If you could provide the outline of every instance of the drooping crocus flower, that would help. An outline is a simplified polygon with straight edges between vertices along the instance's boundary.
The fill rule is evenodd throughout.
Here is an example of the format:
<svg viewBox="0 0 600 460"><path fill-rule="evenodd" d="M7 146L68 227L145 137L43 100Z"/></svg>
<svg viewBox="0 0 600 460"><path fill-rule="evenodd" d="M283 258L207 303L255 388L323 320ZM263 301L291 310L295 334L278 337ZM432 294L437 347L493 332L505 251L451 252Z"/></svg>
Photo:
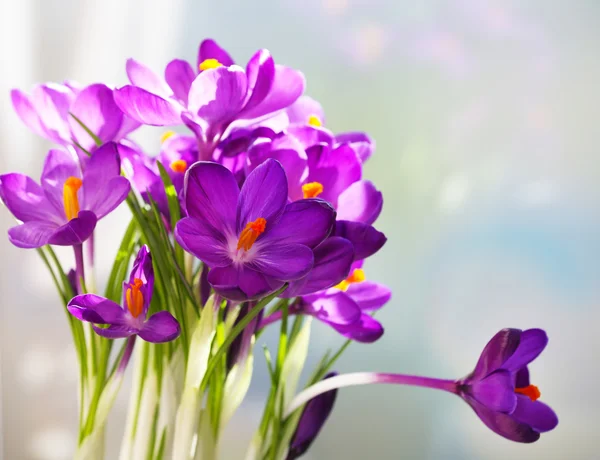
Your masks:
<svg viewBox="0 0 600 460"><path fill-rule="evenodd" d="M152 297L154 281L154 275L151 255L145 244L139 251L132 268L128 282L123 282L123 306L103 297L93 294L87 294L76 296L68 303L67 307L70 313L80 320L92 323L96 333L104 337L112 339L121 338L137 335L147 342L160 343L171 341L177 338L180 334L180 326L177 320L167 311L160 311L147 318L148 311Z"/></svg>
<svg viewBox="0 0 600 460"><path fill-rule="evenodd" d="M282 287L284 283L304 277L312 269L314 260L313 251L331 232L335 221L335 212L326 202L316 199L303 200L288 204L286 175L280 163L274 160L268 160L249 175L240 190L233 174L222 165L208 162L199 162L191 167L186 177L184 192L188 218L182 219L176 226L175 235L180 245L210 267L208 280L216 292L229 299L238 300L257 299Z"/></svg>
<svg viewBox="0 0 600 460"><path fill-rule="evenodd" d="M290 444L286 460L294 460L302 456L312 444L320 432L328 418L334 406L337 394L337 390L331 390L320 395L309 401L304 408L297 427ZM337 372L331 372L324 377L324 380L338 375Z"/></svg>
<svg viewBox="0 0 600 460"><path fill-rule="evenodd" d="M119 89L116 94L116 102L123 111L134 119L144 124L158 126L176 125L184 122L194 133L198 139L200 160L210 160L215 146L227 128L235 121L261 119L289 107L304 91L304 78L301 73L287 67L276 65L268 50L260 50L252 56L245 69L234 64L230 56L212 40L205 40L200 45L197 64L194 69L188 62L177 59L170 62L165 69L165 79L161 78L142 64L132 59L127 62L127 73L131 84Z"/></svg>
<svg viewBox="0 0 600 460"><path fill-rule="evenodd" d="M8 230L9 239L15 246L26 248L37 248L47 244L67 246L80 244L92 234L98 220L114 210L126 197L130 190L129 181L120 175L120 161L115 143L108 143L93 153L83 173L75 156L69 152L61 150L50 150L45 161L40 186L27 176L17 173L0 175L0 197L12 214L23 223Z"/></svg>
<svg viewBox="0 0 600 460"><path fill-rule="evenodd" d="M85 160L85 154L79 150L78 145L89 152L94 151L97 147L95 141L76 119L80 121L104 143L123 139L140 125L121 111L115 103L113 96L113 90L103 84L95 84L79 89L70 84L64 85L49 83L34 86L30 96L15 88L11 93L12 103L21 120L35 133L55 143L66 146L76 146L81 159Z"/></svg>
<svg viewBox="0 0 600 460"><path fill-rule="evenodd" d="M461 396L473 409L486 426L496 433L514 442L529 443L537 441L541 434L553 430L558 424L558 418L551 408L539 400L541 391L530 382L528 366L546 347L548 340L546 333L540 329L531 329L523 331L519 329L503 329L492 338L483 351L473 372L466 377L458 380L446 380L398 374L362 372L342 375L317 383L297 395L286 410L286 414L290 414L313 398L325 392L342 387L375 383L409 385L444 390Z"/></svg>

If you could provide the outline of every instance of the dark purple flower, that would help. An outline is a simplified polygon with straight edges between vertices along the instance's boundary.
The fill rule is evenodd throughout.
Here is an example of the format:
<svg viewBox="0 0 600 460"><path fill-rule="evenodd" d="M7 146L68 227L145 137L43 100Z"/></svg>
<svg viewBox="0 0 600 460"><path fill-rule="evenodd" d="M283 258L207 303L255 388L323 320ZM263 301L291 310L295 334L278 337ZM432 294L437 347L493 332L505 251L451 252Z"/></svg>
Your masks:
<svg viewBox="0 0 600 460"><path fill-rule="evenodd" d="M547 334L542 329L531 329L523 331L518 329L503 329L492 338L483 351L473 373L457 382L458 392L473 409L484 423L492 430L505 438L518 442L529 443L537 441L542 433L554 429L558 423L558 418L551 408L538 400L540 392L536 386L531 385L527 365L541 354L548 342Z"/></svg>
<svg viewBox="0 0 600 460"><path fill-rule="evenodd" d="M52 83L34 86L30 96L15 88L11 93L12 103L21 120L33 131L37 134L56 143L66 146L78 145L90 152L97 148L95 141L70 113L76 117L100 139L103 143L121 140L138 127L139 123L123 114L116 104L113 98L113 90L103 84L93 84L81 89L76 89L71 85L63 85Z"/></svg>
<svg viewBox="0 0 600 460"><path fill-rule="evenodd" d="M93 323L93 327L97 334L110 339L122 338L137 335L145 341L156 343L161 343L175 340L180 334L180 327L178 321L167 311L160 311L147 318L148 311L152 297L154 281L154 274L152 266L152 259L148 248L144 245L140 250L133 265L129 280L123 284L123 306L103 297L93 294L87 294L76 296L67 305L69 312L79 320Z"/></svg>
<svg viewBox="0 0 600 460"><path fill-rule="evenodd" d="M26 248L37 248L48 244L68 246L80 244L92 234L97 221L115 209L126 197L130 190L129 181L120 175L120 162L116 144L109 143L96 150L91 156L83 173L74 154L61 150L50 150L47 156L41 177L41 186L25 175L13 173L0 176L0 198L11 212L22 223L8 230L9 239L15 246Z"/></svg>
<svg viewBox="0 0 600 460"><path fill-rule="evenodd" d="M222 165L208 162L198 162L187 172L184 190L186 207L189 217L181 220L176 226L175 236L184 249L197 257L211 268L207 279L216 292L232 300L257 299L282 287L284 283L304 277L313 267L314 258L312 249L318 246L331 232L335 218L335 212L325 201L312 199L287 204L287 182L284 170L280 163L274 160L268 160L249 175L240 190L233 174Z"/></svg>
<svg viewBox="0 0 600 460"><path fill-rule="evenodd" d="M185 123L194 133L198 139L200 160L210 160L214 147L228 127L237 120L256 120L269 116L288 107L301 95L304 89L304 78L301 73L287 67L276 65L268 50L260 50L252 56L245 69L234 64L230 56L212 40L204 40L200 46L196 69L184 61L176 59L167 64L163 80L146 67L131 58L127 63L127 73L131 84L118 90L115 99L120 108L135 120L148 125L164 126Z"/></svg>
<svg viewBox="0 0 600 460"><path fill-rule="evenodd" d="M337 394L337 390L331 390L320 395L309 401L305 406L295 432L292 438L286 460L294 460L302 456L312 444L320 432L333 409ZM335 372L331 372L324 377L324 380L339 375Z"/></svg>

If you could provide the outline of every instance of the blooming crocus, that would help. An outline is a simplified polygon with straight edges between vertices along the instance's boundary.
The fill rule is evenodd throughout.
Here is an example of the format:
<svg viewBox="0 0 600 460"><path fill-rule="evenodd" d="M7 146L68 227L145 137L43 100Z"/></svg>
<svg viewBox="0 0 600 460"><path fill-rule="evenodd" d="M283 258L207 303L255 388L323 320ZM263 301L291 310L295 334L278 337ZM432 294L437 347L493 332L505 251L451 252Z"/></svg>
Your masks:
<svg viewBox="0 0 600 460"><path fill-rule="evenodd" d="M75 156L68 151L58 150L50 150L45 161L40 186L28 176L17 173L0 175L0 197L10 211L22 223L8 230L9 239L15 246L26 248L37 248L47 244L67 246L82 244L92 233L98 220L114 210L126 197L130 190L129 181L120 175L120 161L115 143L107 143L92 154L83 173Z"/></svg>
<svg viewBox="0 0 600 460"><path fill-rule="evenodd" d="M322 429L330 414L334 406L337 394L337 390L331 390L320 395L309 401L304 408L295 432L291 440L286 460L294 460L302 456L312 444ZM331 372L324 377L324 380L338 375L337 372Z"/></svg>
<svg viewBox="0 0 600 460"><path fill-rule="evenodd" d="M558 418L551 408L539 400L541 394L538 388L530 382L528 366L546 347L548 340L546 333L540 329L503 329L492 338L483 351L473 372L466 377L458 380L447 380L399 374L363 372L341 375L320 382L299 393L286 410L286 414L290 414L313 398L325 392L341 387L375 383L409 385L442 390L456 394L463 398L473 409L486 426L496 433L514 442L529 443L537 441L542 433L553 430L558 425Z"/></svg>
<svg viewBox="0 0 600 460"><path fill-rule="evenodd" d="M240 190L233 173L220 164L198 161L187 173L184 189L186 208L189 217L181 220L176 226L175 235L180 245L210 267L208 280L216 292L232 300L257 299L282 287L284 283L304 277L312 269L314 260L313 251L331 232L335 221L335 211L324 200L310 199L287 204L287 181L283 167L275 160L268 160L249 175Z"/></svg>
<svg viewBox="0 0 600 460"><path fill-rule="evenodd" d="M103 84L93 84L79 89L70 84L63 85L51 83L34 86L30 96L15 88L11 93L12 103L21 120L35 133L53 142L66 146L76 146L81 158L85 160L85 156L77 147L81 147L90 153L97 148L96 143L79 121L104 143L121 140L138 127L139 123L123 114L114 101L112 89Z"/></svg>
<svg viewBox="0 0 600 460"><path fill-rule="evenodd" d="M176 59L167 64L164 80L142 64L132 59L127 62L127 73L131 84L117 90L116 102L125 113L141 123L158 126L176 125L184 123L195 133L199 143L200 160L210 160L216 144L230 125L235 121L261 119L284 109L293 103L304 91L304 79L301 73L275 63L268 50L260 50L253 55L245 69L235 64L229 55L212 40L205 40L200 45L197 64L194 69L187 61Z"/></svg>
<svg viewBox="0 0 600 460"><path fill-rule="evenodd" d="M133 265L129 280L123 283L123 299L122 306L106 298L93 294L85 294L74 297L67 305L68 311L79 320L92 323L94 329L97 334L110 339L122 338L137 335L147 342L160 343L171 341L177 338L180 334L180 326L177 320L167 311L161 311L147 317L153 293L154 277L151 254L145 244L139 251Z"/></svg>

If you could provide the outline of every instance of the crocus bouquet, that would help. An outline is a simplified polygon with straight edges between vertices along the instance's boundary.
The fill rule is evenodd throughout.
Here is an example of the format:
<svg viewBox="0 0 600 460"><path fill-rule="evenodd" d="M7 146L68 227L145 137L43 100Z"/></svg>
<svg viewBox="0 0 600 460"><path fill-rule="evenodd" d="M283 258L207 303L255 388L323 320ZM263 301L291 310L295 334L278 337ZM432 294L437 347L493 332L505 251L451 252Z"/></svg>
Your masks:
<svg viewBox="0 0 600 460"><path fill-rule="evenodd" d="M55 283L72 332L80 369L78 459L103 459L105 424L127 367L132 365L134 378L120 459L217 459L221 434L248 392L257 353L267 362L271 387L261 420L247 452L247 459L294 459L303 455L318 434L333 408L338 387L377 383L421 386L446 391L462 397L491 430L512 441L530 443L557 426L557 415L541 401L539 389L531 384L527 365L544 350L548 338L542 329L503 329L489 341L473 371L464 378L445 380L388 373L362 372L340 375L330 370L351 342L370 343L379 339L385 330L373 314L391 299L390 289L365 277L366 260L384 246L387 238L373 226L383 207L382 193L363 176L363 165L374 152L374 142L362 132L333 133L324 127L325 117L319 103L303 95L305 84L302 73L275 63L268 50L257 51L243 68L212 40L201 42L196 65L175 58L167 65L163 78L132 58L125 65L130 84L116 89L104 84L51 83L34 86L30 95L14 89L11 100L19 117L31 130L58 145L46 157L39 183L17 172L0 176L0 198L18 222L7 234L16 247L36 249ZM101 296L94 277L94 231L98 222L125 201L132 213ZM325 354L302 390L297 386L306 360L312 319L324 322L346 339L339 350ZM186 126L192 134L163 133L159 155L149 156L128 136L140 126ZM277 349L256 349L255 343L267 327L280 331ZM74 263L64 267L52 246L72 246Z"/></svg>

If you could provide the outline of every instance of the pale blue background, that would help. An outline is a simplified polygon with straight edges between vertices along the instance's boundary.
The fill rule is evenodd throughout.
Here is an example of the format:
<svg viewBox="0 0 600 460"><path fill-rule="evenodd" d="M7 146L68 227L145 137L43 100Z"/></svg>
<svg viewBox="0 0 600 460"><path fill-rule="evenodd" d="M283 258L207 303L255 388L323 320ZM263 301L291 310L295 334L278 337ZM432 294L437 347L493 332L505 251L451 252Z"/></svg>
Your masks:
<svg viewBox="0 0 600 460"><path fill-rule="evenodd" d="M269 48L278 61L304 70L308 81L308 93L323 102L331 130L366 130L377 140L377 150L365 172L383 190L386 202L378 227L387 233L390 242L366 267L367 276L393 286L394 298L379 316L387 332L376 345L353 345L339 363L339 371L382 370L454 378L469 373L486 341L501 327L545 327L551 345L532 367L532 378L562 420L558 428L531 447L513 444L489 432L460 399L426 390L383 386L347 389L340 393L335 412L306 459L582 459L599 459L598 384L600 272L600 163L597 152L600 99L597 88L600 72L600 3L593 1L446 0L417 2L386 0L308 0L212 2L140 0L62 1L6 0L0 13L0 171L25 171L37 178L48 144L32 135L11 111L8 90L16 86L26 90L33 82L70 79L86 83L101 81L125 84L124 61L133 56L160 72L173 56L195 60L197 44L205 37L214 37L242 63L259 47ZM57 460L69 457L76 423L76 365L65 321L50 281L35 253L15 249L1 236L0 241L0 341L2 349L2 421L5 459ZM238 459L255 429L267 388L267 378L260 355L249 399L228 431L224 458ZM98 225L99 278L104 280L127 212L123 209ZM341 342L332 330L316 325L309 357L313 366L325 349ZM122 390L108 430L113 459L120 440L127 394ZM149 151L156 151L161 130L146 129L137 137ZM14 222L6 209L0 208L1 235Z"/></svg>

